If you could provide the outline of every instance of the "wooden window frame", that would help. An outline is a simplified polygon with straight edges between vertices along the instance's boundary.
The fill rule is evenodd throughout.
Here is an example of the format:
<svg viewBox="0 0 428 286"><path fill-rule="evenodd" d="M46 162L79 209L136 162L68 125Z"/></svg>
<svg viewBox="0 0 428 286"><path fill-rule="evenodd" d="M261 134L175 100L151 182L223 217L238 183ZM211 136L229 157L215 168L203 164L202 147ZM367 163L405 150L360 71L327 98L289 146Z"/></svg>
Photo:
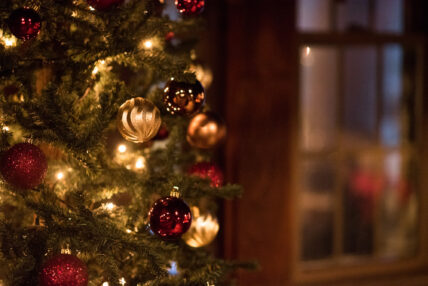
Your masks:
<svg viewBox="0 0 428 286"><path fill-rule="evenodd" d="M300 209L298 205L294 206L296 214L293 224L293 239L294 243L292 256L294 268L292 271L293 281L300 285L311 285L329 282L329 284L337 282L341 285L346 285L346 281L374 279L380 283L372 285L386 285L378 278L410 273L414 274L421 273L428 268L428 228L423 226L428 225L428 192L423 192L428 189L428 179L425 173L428 171L428 152L424 151L424 142L428 142L428 135L423 133L423 129L428 118L427 103L422 99L428 94L424 88L424 66L427 61L425 57L425 37L416 35L374 34L314 33L301 33L298 37L298 49L307 46L330 46L342 49L346 46L367 46L372 45L378 47L391 44L398 44L405 48L410 47L416 51L418 60L416 70L416 102L415 107L416 137L415 148L418 155L418 179L419 217L418 240L419 246L416 257L405 259L398 259L394 261L373 257L350 264L343 264L338 262L322 260L311 262L304 262L300 260L301 241L300 224ZM299 202L299 181L300 175L297 167L301 154L297 151L293 160L296 164L293 173L293 201ZM343 202L340 193L335 206L335 211L339 211ZM300 107L300 101L297 116L301 121Z"/></svg>

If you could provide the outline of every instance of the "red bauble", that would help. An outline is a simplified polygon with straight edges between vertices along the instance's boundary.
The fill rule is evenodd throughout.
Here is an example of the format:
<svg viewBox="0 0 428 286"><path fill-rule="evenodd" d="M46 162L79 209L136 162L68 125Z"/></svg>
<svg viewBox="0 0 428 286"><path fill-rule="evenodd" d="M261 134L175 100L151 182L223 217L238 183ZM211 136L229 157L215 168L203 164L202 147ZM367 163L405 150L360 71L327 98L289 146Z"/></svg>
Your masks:
<svg viewBox="0 0 428 286"><path fill-rule="evenodd" d="M210 185L213 187L221 187L223 184L224 177L222 172L220 168L214 164L207 162L201 162L192 166L188 171L189 175L193 175L206 179L210 179L211 183Z"/></svg>
<svg viewBox="0 0 428 286"><path fill-rule="evenodd" d="M47 171L48 164L45 156L41 149L34 145L29 143L20 143L15 145L3 154L0 160L0 171L6 181L17 188L30 189L42 183Z"/></svg>
<svg viewBox="0 0 428 286"><path fill-rule="evenodd" d="M41 19L38 13L32 9L28 8L20 8L13 11L10 15L8 21L8 25L13 35L14 35L18 38L25 40L28 40L35 37L40 33L41 27Z"/></svg>
<svg viewBox="0 0 428 286"><path fill-rule="evenodd" d="M189 206L181 199L176 197L169 196L160 199L155 202L151 209L149 213L150 221L150 226L151 230L162 238L167 240L176 239L180 238L191 226L192 216Z"/></svg>
<svg viewBox="0 0 428 286"><path fill-rule="evenodd" d="M39 281L41 286L84 286L88 285L88 274L86 265L78 258L76 256L65 254L61 254L52 257L46 261L41 270L39 276Z"/></svg>
<svg viewBox="0 0 428 286"><path fill-rule="evenodd" d="M197 15L203 12L205 5L205 1L203 0L175 0L175 4L180 13L185 16L190 16Z"/></svg>
<svg viewBox="0 0 428 286"><path fill-rule="evenodd" d="M87 2L89 5L97 10L101 10L100 11L109 9L113 7L114 6L122 4L125 1L123 0L87 0Z"/></svg>

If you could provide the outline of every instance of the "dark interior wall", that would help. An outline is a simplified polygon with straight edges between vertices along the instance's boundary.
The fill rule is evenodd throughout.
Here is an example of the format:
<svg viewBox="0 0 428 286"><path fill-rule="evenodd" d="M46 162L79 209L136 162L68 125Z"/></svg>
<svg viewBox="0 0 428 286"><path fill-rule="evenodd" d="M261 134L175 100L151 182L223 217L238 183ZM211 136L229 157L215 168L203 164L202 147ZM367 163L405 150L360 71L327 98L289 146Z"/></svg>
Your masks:
<svg viewBox="0 0 428 286"><path fill-rule="evenodd" d="M227 258L244 260L249 259L257 259L261 266L261 270L253 273L241 272L237 276L240 285L286 285L290 278L290 265L292 249L291 226L293 211L290 204L291 186L292 155L295 147L297 100L297 53L295 23L295 5L293 0L228 0L226 8L222 13L226 15L224 68L225 80L225 96L223 101L229 134L225 150L226 175L229 181L242 184L246 190L243 198L227 204L224 227L225 254Z"/></svg>

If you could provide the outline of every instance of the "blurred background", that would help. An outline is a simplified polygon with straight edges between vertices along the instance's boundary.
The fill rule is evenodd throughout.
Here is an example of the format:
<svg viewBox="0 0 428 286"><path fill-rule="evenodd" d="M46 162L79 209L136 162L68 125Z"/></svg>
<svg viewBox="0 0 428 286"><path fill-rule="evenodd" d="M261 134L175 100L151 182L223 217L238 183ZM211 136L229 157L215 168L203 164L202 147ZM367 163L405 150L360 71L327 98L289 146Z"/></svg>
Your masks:
<svg viewBox="0 0 428 286"><path fill-rule="evenodd" d="M207 93L215 95L210 103L221 111L229 127L228 141L219 156L229 181L244 185L246 191L243 199L224 203L222 230L218 248L219 254L229 259L258 260L261 271L237 273L237 285L398 285L403 286L428 285L428 151L428 130L424 123L428 118L428 105L426 99L427 66L428 0L213 0L207 2L206 17L209 25L199 52L213 74L213 82Z"/></svg>

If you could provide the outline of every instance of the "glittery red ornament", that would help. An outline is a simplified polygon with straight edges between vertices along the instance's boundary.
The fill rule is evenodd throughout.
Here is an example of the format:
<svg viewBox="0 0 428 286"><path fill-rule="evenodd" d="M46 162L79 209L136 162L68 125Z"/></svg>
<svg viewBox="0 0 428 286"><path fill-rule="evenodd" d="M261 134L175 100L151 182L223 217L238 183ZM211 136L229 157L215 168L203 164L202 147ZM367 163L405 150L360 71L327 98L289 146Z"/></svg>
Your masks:
<svg viewBox="0 0 428 286"><path fill-rule="evenodd" d="M205 102L205 94L204 89L199 80L192 84L193 83L180 82L173 79L166 84L164 91L164 95L163 99L166 110L173 115L176 114L189 116L194 114L199 111Z"/></svg>
<svg viewBox="0 0 428 286"><path fill-rule="evenodd" d="M123 0L87 0L87 2L89 5L97 10L103 11L101 10L107 10L113 7L114 6L122 4L125 1Z"/></svg>
<svg viewBox="0 0 428 286"><path fill-rule="evenodd" d="M169 196L160 199L155 202L151 209L149 213L150 221L150 227L152 231L161 237L168 240L180 238L191 226L192 216L189 206L181 199L176 197Z"/></svg>
<svg viewBox="0 0 428 286"><path fill-rule="evenodd" d="M24 189L30 189L42 183L47 171L47 161L45 156L41 149L34 145L29 143L20 143L15 145L3 154L0 160L0 171L6 181L16 187Z"/></svg>
<svg viewBox="0 0 428 286"><path fill-rule="evenodd" d="M189 175L193 175L206 179L210 179L211 183L210 185L213 187L221 187L223 184L224 177L222 172L220 168L214 164L207 162L201 162L192 166L188 171Z"/></svg>
<svg viewBox="0 0 428 286"><path fill-rule="evenodd" d="M205 5L205 1L203 0L175 0L175 4L180 13L185 16L190 16L197 15L203 12Z"/></svg>
<svg viewBox="0 0 428 286"><path fill-rule="evenodd" d="M40 33L41 27L41 19L38 13L32 9L28 8L20 8L13 11L10 15L8 21L8 25L13 35L14 35L18 38L25 40L28 40L35 37Z"/></svg>
<svg viewBox="0 0 428 286"><path fill-rule="evenodd" d="M84 286L88 285L88 274L86 265L78 258L75 256L67 254L61 254L52 257L46 261L41 270L39 276L39 281L41 286Z"/></svg>

